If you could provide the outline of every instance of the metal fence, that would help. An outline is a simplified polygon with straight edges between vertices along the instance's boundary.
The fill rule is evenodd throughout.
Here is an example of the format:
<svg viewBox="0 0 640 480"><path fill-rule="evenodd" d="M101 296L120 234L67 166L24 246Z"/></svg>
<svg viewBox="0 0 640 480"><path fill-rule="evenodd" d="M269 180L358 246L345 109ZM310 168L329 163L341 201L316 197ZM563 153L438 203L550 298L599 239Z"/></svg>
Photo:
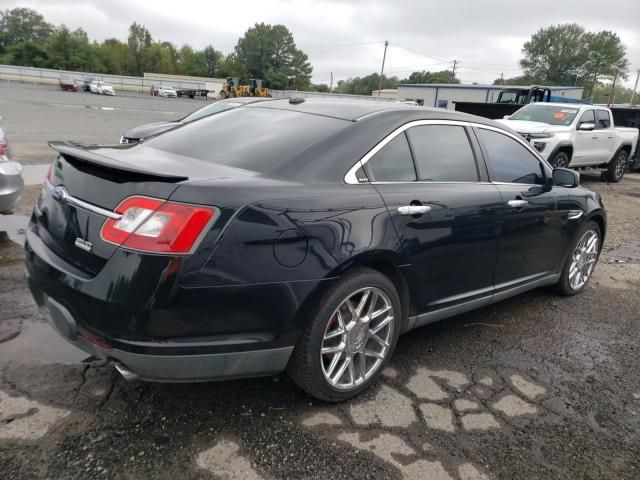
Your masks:
<svg viewBox="0 0 640 480"><path fill-rule="evenodd" d="M112 85L115 90L124 90L142 93L147 93L152 86L169 86L179 89L207 89L207 82L191 80L181 80L173 79L169 76L160 74L156 77L146 72L145 77L139 77L63 70L7 65L0 65L0 80L39 84L57 84L62 76L71 76L77 81L81 81L88 77L96 79ZM361 95L339 94L333 94L318 92L290 90L270 90L272 97L277 98L301 97L308 98L334 98L357 99L386 102L393 101L393 99ZM211 79L213 83L221 79Z"/></svg>
<svg viewBox="0 0 640 480"><path fill-rule="evenodd" d="M0 65L0 80L39 84L57 84L62 76L72 76L76 81L81 81L88 77L92 77L97 80L110 84L117 90L124 90L140 92L148 92L152 86L169 86L179 89L185 88L200 89L206 89L205 82L200 82L188 80L176 80L164 78L148 77L138 77L121 75L101 74L86 72L15 66L11 65Z"/></svg>

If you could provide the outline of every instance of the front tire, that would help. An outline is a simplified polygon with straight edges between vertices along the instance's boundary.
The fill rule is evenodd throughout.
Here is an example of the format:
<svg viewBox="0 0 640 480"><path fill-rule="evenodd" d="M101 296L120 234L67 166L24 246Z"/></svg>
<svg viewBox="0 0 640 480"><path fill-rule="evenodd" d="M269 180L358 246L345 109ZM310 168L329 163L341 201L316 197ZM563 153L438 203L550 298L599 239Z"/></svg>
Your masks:
<svg viewBox="0 0 640 480"><path fill-rule="evenodd" d="M568 168L570 161L568 154L564 150L556 153L550 161L551 165L555 168Z"/></svg>
<svg viewBox="0 0 640 480"><path fill-rule="evenodd" d="M298 386L314 397L327 402L338 402L352 398L368 388L376 379L393 353L402 327L402 319L400 299L393 283L380 272L365 267L347 274L318 298L308 317L308 322L296 346L288 368L288 373Z"/></svg>
<svg viewBox="0 0 640 480"><path fill-rule="evenodd" d="M571 296L579 293L584 289L594 270L599 256L601 245L602 233L598 224L593 221L589 221L580 230L577 235L572 246L571 253L566 261L559 281L555 287L556 291L562 295Z"/></svg>
<svg viewBox="0 0 640 480"><path fill-rule="evenodd" d="M621 150L611 162L609 162L605 176L606 180L612 183L618 183L622 178L624 174L626 168L627 162L627 153L625 150Z"/></svg>

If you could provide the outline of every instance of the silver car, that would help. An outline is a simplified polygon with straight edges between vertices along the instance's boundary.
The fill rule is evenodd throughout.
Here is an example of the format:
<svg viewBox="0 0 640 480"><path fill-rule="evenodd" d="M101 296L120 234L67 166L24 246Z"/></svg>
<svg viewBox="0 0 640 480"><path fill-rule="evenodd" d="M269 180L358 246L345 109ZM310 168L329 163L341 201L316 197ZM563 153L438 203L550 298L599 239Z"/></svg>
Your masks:
<svg viewBox="0 0 640 480"><path fill-rule="evenodd" d="M0 213L6 213L11 211L15 204L19 201L22 196L24 188L24 183L21 175L22 169L22 165L18 162L12 159L11 149L3 131L0 126Z"/></svg>

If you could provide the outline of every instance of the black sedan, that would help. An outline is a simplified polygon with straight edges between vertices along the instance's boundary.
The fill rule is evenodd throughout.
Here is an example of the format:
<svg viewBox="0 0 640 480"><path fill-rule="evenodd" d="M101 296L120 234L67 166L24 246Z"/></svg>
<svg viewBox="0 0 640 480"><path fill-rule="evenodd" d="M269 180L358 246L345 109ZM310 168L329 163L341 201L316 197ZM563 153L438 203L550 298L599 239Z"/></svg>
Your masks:
<svg viewBox="0 0 640 480"><path fill-rule="evenodd" d="M83 147L69 142L51 142L58 153L27 228L26 269L33 295L47 313L54 330L97 358L112 360L125 377L157 381L192 381L275 374L286 369L298 385L317 398L335 402L355 396L374 381L392 354L400 334L420 326L480 307L537 287L552 286L564 296L582 292L597 263L606 228L606 216L599 195L579 186L576 172L551 168L519 135L492 121L451 111L381 103L291 99L257 103L201 119L137 145Z"/></svg>
<svg viewBox="0 0 640 480"><path fill-rule="evenodd" d="M207 105L193 112L181 119L173 121L157 122L136 127L126 131L119 141L124 144L135 143L153 136L198 119L247 104L270 100L270 99L254 97L242 97L217 101Z"/></svg>

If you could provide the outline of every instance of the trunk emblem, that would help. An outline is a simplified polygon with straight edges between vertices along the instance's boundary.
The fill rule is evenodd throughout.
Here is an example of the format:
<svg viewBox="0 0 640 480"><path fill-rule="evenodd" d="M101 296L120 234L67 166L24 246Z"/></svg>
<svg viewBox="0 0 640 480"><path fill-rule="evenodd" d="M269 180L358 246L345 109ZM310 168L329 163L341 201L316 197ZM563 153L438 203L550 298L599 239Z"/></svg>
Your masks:
<svg viewBox="0 0 640 480"><path fill-rule="evenodd" d="M51 192L52 197L56 200L62 203L66 202L69 196L68 192L65 188L61 186L56 186Z"/></svg>
<svg viewBox="0 0 640 480"><path fill-rule="evenodd" d="M93 245L92 243L81 238L76 238L75 241L75 246L87 252L91 252L92 250Z"/></svg>

